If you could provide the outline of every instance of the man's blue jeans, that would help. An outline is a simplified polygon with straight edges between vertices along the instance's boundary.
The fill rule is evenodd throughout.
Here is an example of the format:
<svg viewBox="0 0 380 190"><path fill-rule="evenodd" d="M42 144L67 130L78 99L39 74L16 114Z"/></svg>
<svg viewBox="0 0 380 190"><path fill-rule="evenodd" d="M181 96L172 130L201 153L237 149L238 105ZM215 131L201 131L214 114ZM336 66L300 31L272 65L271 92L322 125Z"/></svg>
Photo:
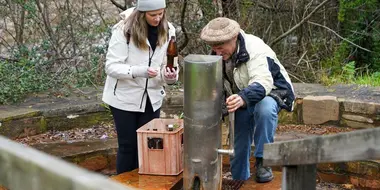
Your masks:
<svg viewBox="0 0 380 190"><path fill-rule="evenodd" d="M247 180L250 176L250 165L249 161L251 153L251 148L252 140L254 140L255 147L254 156L257 157L263 157L263 152L264 144L274 142L274 137L275 131L277 127L278 121L278 113L280 109L276 101L271 97L267 96L256 104L251 107L243 108L239 109L235 111L235 120L234 147L235 155L230 161L232 177L236 180Z"/></svg>

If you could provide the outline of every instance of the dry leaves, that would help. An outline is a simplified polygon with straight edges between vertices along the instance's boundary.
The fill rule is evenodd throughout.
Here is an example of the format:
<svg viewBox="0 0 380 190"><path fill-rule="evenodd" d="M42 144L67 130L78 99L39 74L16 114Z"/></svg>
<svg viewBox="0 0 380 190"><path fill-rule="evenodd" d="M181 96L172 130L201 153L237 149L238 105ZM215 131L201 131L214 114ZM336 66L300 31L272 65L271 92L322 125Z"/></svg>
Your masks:
<svg viewBox="0 0 380 190"><path fill-rule="evenodd" d="M295 132L305 133L307 134L322 135L335 134L337 133L353 131L355 129L344 127L340 127L329 125L279 125L276 131L280 133L285 132L290 132L288 131Z"/></svg>
<svg viewBox="0 0 380 190"><path fill-rule="evenodd" d="M90 128L78 128L65 131L60 131L52 130L45 133L32 136L29 136L21 138L13 139L14 141L28 145L39 144L57 142L72 142L93 139L101 139L116 138L116 132L114 128L113 124L107 123L102 123L102 124L94 126Z"/></svg>

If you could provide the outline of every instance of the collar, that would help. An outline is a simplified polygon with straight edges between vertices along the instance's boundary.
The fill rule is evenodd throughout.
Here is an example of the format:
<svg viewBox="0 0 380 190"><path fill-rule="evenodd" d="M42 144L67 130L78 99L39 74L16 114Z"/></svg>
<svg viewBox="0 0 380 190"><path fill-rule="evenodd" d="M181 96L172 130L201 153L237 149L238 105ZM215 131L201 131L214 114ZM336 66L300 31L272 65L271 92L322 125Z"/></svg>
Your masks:
<svg viewBox="0 0 380 190"><path fill-rule="evenodd" d="M239 43L237 49L236 58L235 67L237 67L241 65L243 63L245 63L249 61L250 57L246 49L245 42L245 40L241 33L239 33L238 37L238 41Z"/></svg>

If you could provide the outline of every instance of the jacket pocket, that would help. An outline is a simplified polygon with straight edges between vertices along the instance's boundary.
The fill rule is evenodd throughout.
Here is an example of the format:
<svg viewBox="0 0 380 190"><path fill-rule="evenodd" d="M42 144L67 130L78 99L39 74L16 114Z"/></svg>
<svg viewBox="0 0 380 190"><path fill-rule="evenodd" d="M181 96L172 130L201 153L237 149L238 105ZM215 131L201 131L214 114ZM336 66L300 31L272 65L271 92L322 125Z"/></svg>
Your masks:
<svg viewBox="0 0 380 190"><path fill-rule="evenodd" d="M158 102L163 100L166 95L166 94L165 90L161 87L162 88L152 89L148 89L149 97L150 99L152 104L154 104Z"/></svg>
<svg viewBox="0 0 380 190"><path fill-rule="evenodd" d="M117 82L116 89L114 92L114 94L119 101L126 103L135 105L139 105L139 103L144 92L144 88L138 85L138 84L136 81L127 79L125 80L121 80L120 78Z"/></svg>

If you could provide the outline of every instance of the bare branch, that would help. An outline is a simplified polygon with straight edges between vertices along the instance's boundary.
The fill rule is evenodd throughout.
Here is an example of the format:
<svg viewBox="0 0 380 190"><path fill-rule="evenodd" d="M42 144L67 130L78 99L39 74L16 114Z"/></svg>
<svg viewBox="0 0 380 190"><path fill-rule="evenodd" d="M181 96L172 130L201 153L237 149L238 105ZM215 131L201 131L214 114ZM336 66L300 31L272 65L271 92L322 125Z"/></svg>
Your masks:
<svg viewBox="0 0 380 190"><path fill-rule="evenodd" d="M126 10L126 5L123 6L118 3L114 0L110 0L112 4L116 6L118 8L122 10Z"/></svg>
<svg viewBox="0 0 380 190"><path fill-rule="evenodd" d="M46 5L46 1L44 1L44 8L42 8L40 0L36 0L35 2L37 6L38 10L41 15L44 25L44 26L52 44L52 46L56 54L58 55L58 50L56 42L54 35L53 30L50 24L49 19L48 10L48 6Z"/></svg>
<svg viewBox="0 0 380 190"><path fill-rule="evenodd" d="M106 22L102 15L102 13L98 6L97 5L95 1L96 0L92 0L93 4L94 4L95 8L97 11L99 15L99 16L101 19L104 25L105 24L106 26Z"/></svg>
<svg viewBox="0 0 380 190"><path fill-rule="evenodd" d="M298 61L296 65L298 66L301 62L305 55L306 55L307 51L305 51L302 55Z"/></svg>
<svg viewBox="0 0 380 190"><path fill-rule="evenodd" d="M180 45L179 50L180 50L184 49L187 45L189 40L185 25L184 21L185 19L185 14L187 6L187 2L189 1L185 0L184 1L181 13L181 28L183 32L183 34L185 38L184 42Z"/></svg>
<svg viewBox="0 0 380 190"><path fill-rule="evenodd" d="M291 33L309 19L310 19L311 16L325 4L331 0L325 0L316 7L315 8L311 13L304 18L297 24L290 29L286 32L281 35L275 39L270 43L269 42L269 46L272 46L277 43Z"/></svg>
<svg viewBox="0 0 380 190"><path fill-rule="evenodd" d="M297 80L302 83L306 83L305 82L290 72L288 72L289 75Z"/></svg>
<svg viewBox="0 0 380 190"><path fill-rule="evenodd" d="M274 12L291 12L291 10L282 9L275 7L273 7L264 3L265 2L258 1L256 2L258 6L259 7L266 10Z"/></svg>
<svg viewBox="0 0 380 190"><path fill-rule="evenodd" d="M338 33L331 29L326 26L324 26L320 24L309 21L308 22L308 23L314 25L325 28L326 29L330 31L343 40L358 48L368 52L372 52L372 51L360 46L349 40L339 35Z"/></svg>
<svg viewBox="0 0 380 190"><path fill-rule="evenodd" d="M1 56L0 57L1 62L2 61L15 62L19 62L19 60L18 59L14 59Z"/></svg>

